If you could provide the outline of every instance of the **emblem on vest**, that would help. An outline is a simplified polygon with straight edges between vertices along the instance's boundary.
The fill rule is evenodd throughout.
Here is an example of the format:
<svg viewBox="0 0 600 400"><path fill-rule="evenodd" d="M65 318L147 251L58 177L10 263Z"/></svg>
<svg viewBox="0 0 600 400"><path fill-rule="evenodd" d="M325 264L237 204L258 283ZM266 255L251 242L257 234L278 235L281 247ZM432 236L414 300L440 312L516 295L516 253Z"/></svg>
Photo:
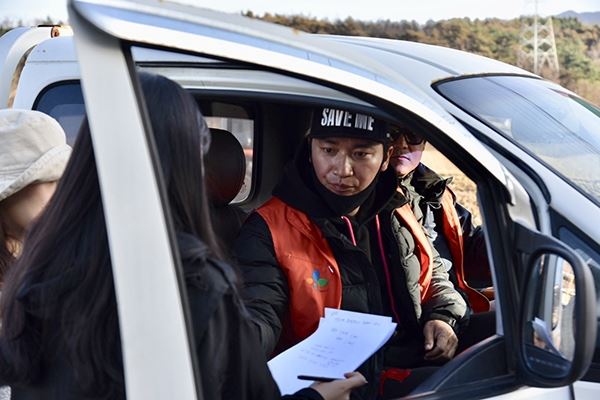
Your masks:
<svg viewBox="0 0 600 400"><path fill-rule="evenodd" d="M329 280L320 277L320 271L315 269L312 273L312 277L308 278L306 278L306 282L310 285L315 289L323 289L328 285L329 281Z"/></svg>

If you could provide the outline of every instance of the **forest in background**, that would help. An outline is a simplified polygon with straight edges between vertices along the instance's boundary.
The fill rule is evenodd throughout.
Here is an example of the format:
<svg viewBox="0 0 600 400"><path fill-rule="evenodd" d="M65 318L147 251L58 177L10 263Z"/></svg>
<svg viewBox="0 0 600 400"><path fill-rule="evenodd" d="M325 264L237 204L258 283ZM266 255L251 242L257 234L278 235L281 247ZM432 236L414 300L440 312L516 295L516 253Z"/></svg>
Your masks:
<svg viewBox="0 0 600 400"><path fill-rule="evenodd" d="M326 34L375 37L405 40L444 46L478 54L517 66L522 26L526 22L523 18L508 20L495 19L473 20L466 18L432 21L422 24L412 21L393 21L389 20L369 21L362 21L351 18L333 21L298 15L280 15L266 13L260 16L248 11L244 15L251 17L283 25L306 32ZM552 18L559 64L559 75L555 76L541 72L545 77L558 83L600 106L600 25L585 25L575 18Z"/></svg>
<svg viewBox="0 0 600 400"><path fill-rule="evenodd" d="M467 51L516 65L520 44L521 30L524 22L523 18L509 20L461 18L437 21L429 21L424 24L406 20L396 21L387 20L371 21L362 21L351 18L340 20L319 19L300 15L280 15L267 13L260 16L248 11L243 14L250 17L272 22L306 32L328 34L377 37L413 41L444 46ZM582 24L577 18L553 18L553 25L560 69L558 77L541 72L546 78L553 80L594 103L600 106L600 25L592 25ZM0 35L16 26L23 26L21 21L4 20L0 25ZM36 20L33 24L49 24L58 23L50 18Z"/></svg>

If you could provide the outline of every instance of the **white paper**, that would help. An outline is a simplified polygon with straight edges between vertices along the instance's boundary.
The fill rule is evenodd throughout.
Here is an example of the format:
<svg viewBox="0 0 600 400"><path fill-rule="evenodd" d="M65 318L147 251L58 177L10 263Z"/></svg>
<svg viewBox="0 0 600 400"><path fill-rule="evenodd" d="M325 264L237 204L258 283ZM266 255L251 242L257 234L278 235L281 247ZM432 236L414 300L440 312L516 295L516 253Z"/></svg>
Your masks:
<svg viewBox="0 0 600 400"><path fill-rule="evenodd" d="M268 365L275 380L283 394L292 394L302 388L309 386L313 382L297 379L297 375L305 375L344 379L344 373L354 371L383 345L391 336L395 330L396 324L392 322L390 317L325 308L325 317L321 319L317 330L306 339L270 360Z"/></svg>

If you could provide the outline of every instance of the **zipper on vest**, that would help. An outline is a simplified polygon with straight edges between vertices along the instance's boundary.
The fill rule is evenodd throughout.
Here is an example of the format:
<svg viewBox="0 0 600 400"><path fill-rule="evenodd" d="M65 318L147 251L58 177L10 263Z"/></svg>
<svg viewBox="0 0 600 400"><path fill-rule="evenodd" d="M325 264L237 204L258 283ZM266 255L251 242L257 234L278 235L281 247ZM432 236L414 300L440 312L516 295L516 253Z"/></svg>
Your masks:
<svg viewBox="0 0 600 400"><path fill-rule="evenodd" d="M400 322L399 314L396 309L396 303L394 298L392 289L391 284L391 279L386 255L384 249L382 236L381 231L379 215L376 215L375 218L376 232L377 230L378 245L381 257L385 275L386 281L386 286L390 303L392 313L397 323L401 323Z"/></svg>

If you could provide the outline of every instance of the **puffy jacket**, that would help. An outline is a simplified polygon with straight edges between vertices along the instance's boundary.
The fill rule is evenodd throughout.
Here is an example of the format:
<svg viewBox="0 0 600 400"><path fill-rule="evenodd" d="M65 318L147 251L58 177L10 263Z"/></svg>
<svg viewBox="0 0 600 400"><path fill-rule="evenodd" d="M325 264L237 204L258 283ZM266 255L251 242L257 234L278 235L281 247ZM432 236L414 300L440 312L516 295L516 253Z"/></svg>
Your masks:
<svg viewBox="0 0 600 400"><path fill-rule="evenodd" d="M396 192L396 179L391 169L380 175L374 194L362 205L357 215L344 221L334 210L330 210L314 189L314 179L308 159L307 149L305 145L298 156L287 168L282 179L275 189L273 194L289 206L306 215L318 229L314 238L324 238L333 253L339 269L342 288L341 308L353 311L391 315L390 302L385 286L385 277L375 224L375 218L379 213L389 223L381 222L384 252L391 268L391 284L400 316L398 337L411 337L422 344L422 323L428 319L439 318L454 324L465 315L466 307L460 295L455 291L445 275L446 283L442 284L445 272L433 271L431 287L434 293L425 307L421 307L419 288L420 261L415 250L415 241L407 228L398 223L394 232L391 221L395 208L404 204L398 204L387 212L387 205ZM234 246L234 253L242 269L244 284L244 297L264 349L268 355L291 346L295 343L282 334L284 326L289 326L290 308L290 286L297 283L290 282L278 262L269 226L258 212L253 212L242 228ZM408 286L407 281L412 279L412 270L416 271L415 286ZM356 242L355 246L348 230L348 222L352 228ZM367 376L371 382L374 376Z"/></svg>
<svg viewBox="0 0 600 400"><path fill-rule="evenodd" d="M386 249L388 260L392 260L391 265L398 265L402 268L390 268L390 278L394 289L395 303L400 305L400 329L387 345L385 361L386 366L405 368L426 365L422 361L422 325L429 320L441 320L449 324L456 332L467 324L468 318L466 302L450 281L447 269L435 247L432 247L432 274L427 298L421 301L420 280L421 268L415 252L416 245L413 233L397 216L396 209L406 204L408 198L399 190L380 214L381 224L391 229L382 229L382 234L389 236L383 241L389 245ZM421 224L422 214L414 201L410 205L417 221ZM390 304L389 296L383 292L384 304ZM410 304L410 308L405 305Z"/></svg>

